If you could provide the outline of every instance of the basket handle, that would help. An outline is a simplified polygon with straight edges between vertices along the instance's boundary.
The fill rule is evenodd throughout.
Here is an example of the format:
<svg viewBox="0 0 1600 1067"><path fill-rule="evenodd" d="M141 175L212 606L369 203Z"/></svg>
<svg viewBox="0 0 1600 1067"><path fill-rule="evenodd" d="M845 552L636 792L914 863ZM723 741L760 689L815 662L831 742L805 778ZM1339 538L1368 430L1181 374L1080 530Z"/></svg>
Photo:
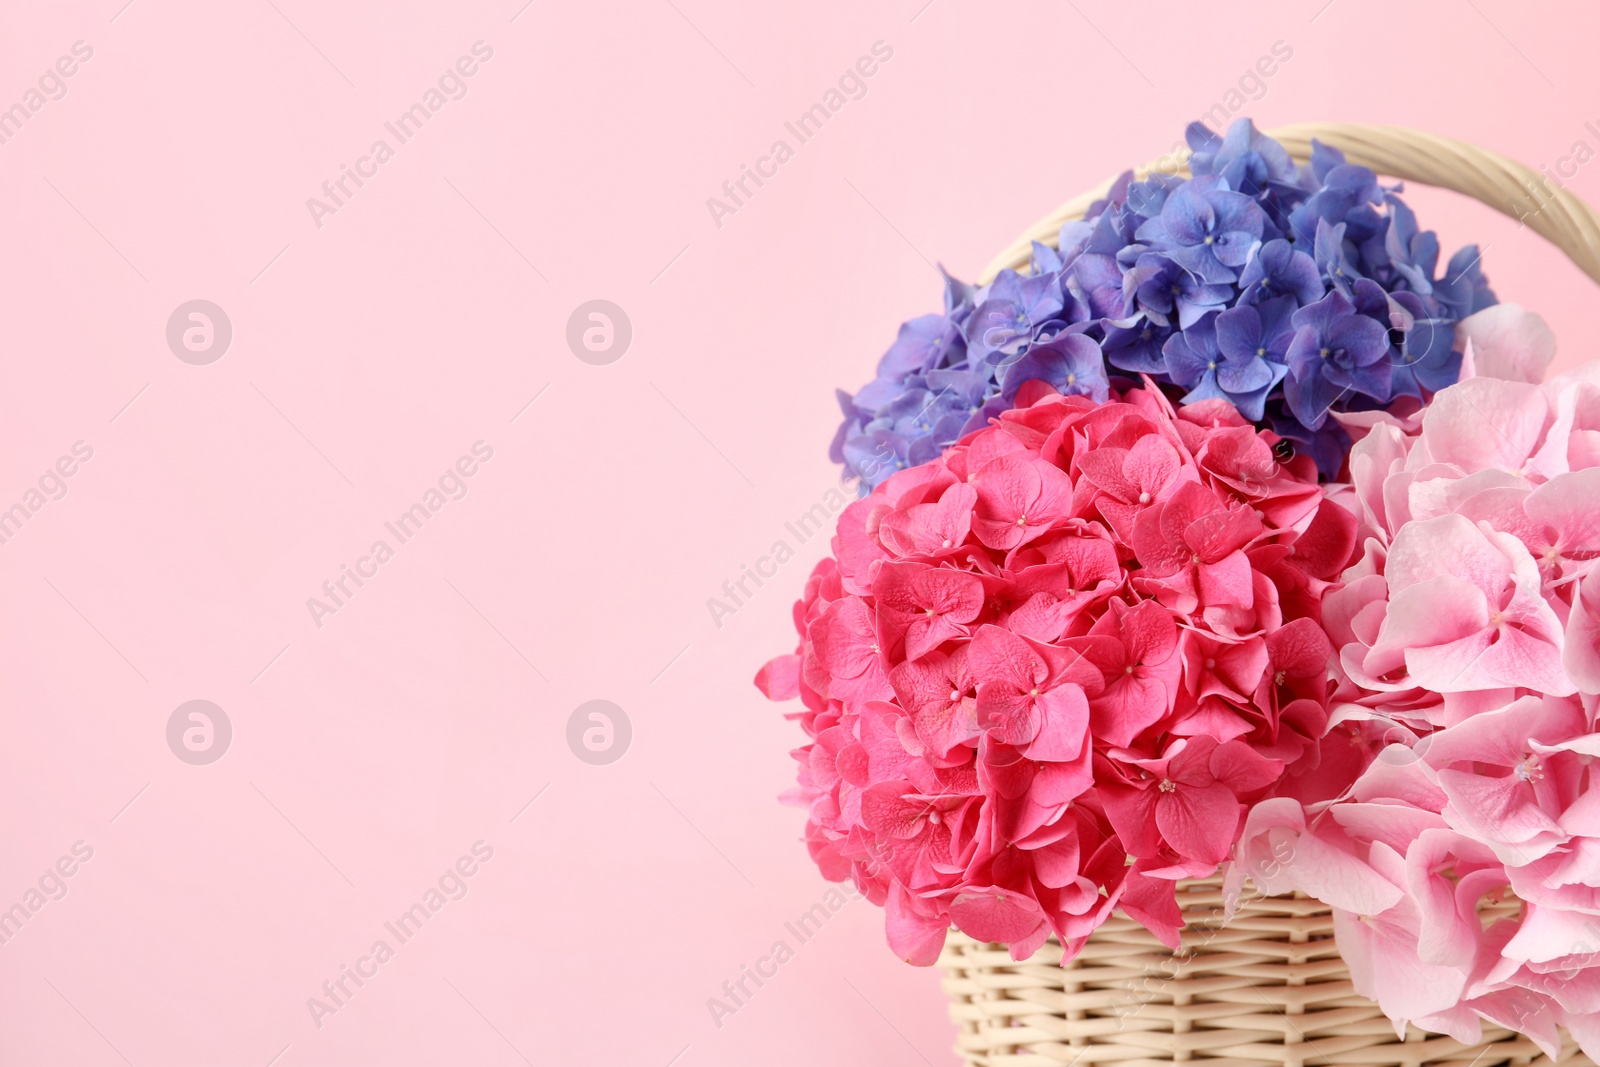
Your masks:
<svg viewBox="0 0 1600 1067"><path fill-rule="evenodd" d="M1358 124L1307 123L1266 131L1300 163L1309 159L1313 137L1342 150L1350 163L1366 166L1382 175L1444 188L1469 196L1513 218L1522 218L1525 224L1560 248L1589 277L1600 283L1600 213L1540 172L1470 143L1401 127ZM1021 269L1028 263L1034 239L1053 246L1064 222L1081 219L1093 201L1103 198L1114 179L1062 205L1028 230L987 266L979 282L987 283L1003 268ZM1157 169L1186 175L1186 164L1169 158L1135 169L1140 179Z"/></svg>

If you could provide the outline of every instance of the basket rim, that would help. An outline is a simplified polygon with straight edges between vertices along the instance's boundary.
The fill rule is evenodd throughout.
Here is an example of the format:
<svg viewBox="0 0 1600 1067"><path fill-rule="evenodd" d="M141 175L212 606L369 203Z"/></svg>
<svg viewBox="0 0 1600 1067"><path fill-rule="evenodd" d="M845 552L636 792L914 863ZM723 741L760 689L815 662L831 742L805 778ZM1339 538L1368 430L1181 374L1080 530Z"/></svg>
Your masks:
<svg viewBox="0 0 1600 1067"><path fill-rule="evenodd" d="M1279 127L1262 132L1280 142L1297 163L1309 160L1314 140L1343 150L1349 162L1368 167L1382 175L1459 192L1513 218L1555 244L1583 272L1600 284L1600 212L1563 186L1551 187L1551 176L1470 142L1400 126L1314 122ZM1093 202L1103 197L1124 171L1064 203L1028 228L988 264L977 281L984 285L1004 269L1026 267L1035 239L1054 248L1063 223L1081 219ZM1186 149L1131 169L1138 179L1156 172L1188 175Z"/></svg>

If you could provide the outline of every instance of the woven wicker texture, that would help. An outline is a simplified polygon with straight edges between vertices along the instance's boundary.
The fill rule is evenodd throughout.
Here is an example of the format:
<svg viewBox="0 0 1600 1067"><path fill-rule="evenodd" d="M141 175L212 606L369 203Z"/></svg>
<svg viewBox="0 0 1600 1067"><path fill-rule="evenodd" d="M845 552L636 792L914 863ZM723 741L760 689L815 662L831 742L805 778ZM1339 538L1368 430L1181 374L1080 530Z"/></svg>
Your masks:
<svg viewBox="0 0 1600 1067"><path fill-rule="evenodd" d="M1231 924L1221 925L1223 899L1218 879L1181 883L1178 898L1188 924L1181 953L1174 954L1137 923L1118 914L1096 931L1078 957L1062 968L1062 947L1053 937L1028 962L1014 963L1003 946L982 944L952 929L939 962L958 1035L956 1050L968 1063L985 1067L1052 1067L1063 1064L1151 1067L1189 1061L1211 1067L1497 1067L1504 1064L1595 1066L1569 1042L1555 1062L1517 1033L1484 1024L1482 1044L1471 1046L1411 1027L1403 1042L1375 1003L1357 994L1334 942L1330 908L1306 898L1246 896ZM1298 160L1308 159L1313 137L1343 149L1348 159L1390 177L1449 188L1514 217L1560 247L1586 273L1600 283L1600 214L1537 172L1470 144L1398 127L1310 124L1268 131ZM1063 205L1013 242L984 272L984 282L1005 267L1025 269L1033 239L1054 245L1062 222L1080 218L1111 181ZM1136 170L1186 173L1181 159L1169 158Z"/></svg>
<svg viewBox="0 0 1600 1067"><path fill-rule="evenodd" d="M1181 953L1175 954L1140 925L1118 914L1097 930L1079 956L1062 968L1060 944L1053 937L1028 962L1013 962L1004 946L983 944L952 930L939 962L958 1035L956 1050L970 1064L986 1067L1057 1067L1064 1064L1158 1067L1183 1061L1213 1067L1495 1067L1506 1064L1594 1066L1569 1043L1560 1061L1550 1061L1529 1039L1485 1024L1482 1044L1467 1046L1451 1038L1411 1028L1403 1042L1375 1003L1356 993L1334 942L1331 909L1307 898L1245 896L1232 922L1221 925L1223 898L1218 878L1182 883L1178 899L1188 921Z"/></svg>

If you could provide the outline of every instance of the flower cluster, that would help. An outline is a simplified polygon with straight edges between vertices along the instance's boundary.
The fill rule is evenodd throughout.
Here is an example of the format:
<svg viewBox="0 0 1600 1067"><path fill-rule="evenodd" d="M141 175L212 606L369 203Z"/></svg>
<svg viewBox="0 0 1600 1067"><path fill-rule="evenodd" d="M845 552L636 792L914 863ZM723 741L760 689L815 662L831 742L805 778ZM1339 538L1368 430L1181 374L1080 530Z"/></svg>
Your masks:
<svg viewBox="0 0 1600 1067"><path fill-rule="evenodd" d="M1319 623L1318 602L1355 551L1354 515L1324 495L1309 457L1278 458L1278 437L1251 424L1223 399L1175 408L1154 384L1090 396L1064 395L1037 379L1019 388L1010 409L930 462L894 475L842 512L833 551L813 572L795 612L800 647L764 666L756 682L771 699L802 698L797 717L812 741L796 752L810 853L829 879L852 878L867 898L886 907L889 944L909 962L933 963L950 925L1026 958L1053 932L1070 954L1118 906L1175 947L1182 918L1173 897L1176 879L1211 874L1230 856L1248 804L1278 794L1316 803L1338 794L1358 770L1345 743L1325 750L1332 648Z"/></svg>
<svg viewBox="0 0 1600 1067"><path fill-rule="evenodd" d="M1186 403L1222 398L1312 456L1325 477L1337 476L1350 441L1333 412L1381 410L1408 396L1418 402L1457 380L1462 355L1453 345L1455 322L1494 303L1473 245L1458 251L1439 275L1439 241L1431 231L1419 231L1413 211L1368 168L1349 164L1336 148L1318 144L1305 167L1242 118L1221 139L1198 122L1188 127L1191 179L1156 173L1138 183L1127 173L1084 219L1063 226L1055 249L1036 243L1028 275L1006 270L981 289L947 278L943 312L907 321L879 364L876 379L854 395L838 394L845 415L832 454L869 489L895 471L931 461L946 447L1012 405L1022 382L1048 380L1062 393L1105 401L1112 388L1148 375Z"/></svg>
<svg viewBox="0 0 1600 1067"><path fill-rule="evenodd" d="M1377 1000L1399 1029L1408 1021L1475 1044L1483 1019L1525 1033L1556 1057L1563 1025L1591 1057L1600 1055L1600 732L1600 410L1600 362L1540 385L1555 345L1542 321L1503 305L1461 323L1467 357L1462 381L1439 392L1418 418L1372 420L1350 455L1351 485L1335 492L1358 518L1363 550L1323 602L1322 620L1338 651L1339 687L1333 700L1335 732L1384 733L1389 744L1336 802L1269 798L1250 812L1231 879L1253 878L1268 893L1300 889L1334 906L1337 938L1359 991Z"/></svg>

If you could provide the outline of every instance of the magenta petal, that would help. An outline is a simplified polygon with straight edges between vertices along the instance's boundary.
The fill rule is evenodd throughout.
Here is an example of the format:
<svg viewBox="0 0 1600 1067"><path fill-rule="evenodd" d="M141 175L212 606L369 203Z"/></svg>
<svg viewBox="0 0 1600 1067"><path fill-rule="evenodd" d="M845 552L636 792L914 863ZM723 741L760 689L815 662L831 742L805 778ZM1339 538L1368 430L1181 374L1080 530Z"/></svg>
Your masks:
<svg viewBox="0 0 1600 1067"><path fill-rule="evenodd" d="M1086 746L1077 760L1065 763L1046 763L1038 765L1031 782L1029 795L1031 800L1047 809L1053 809L1080 796L1093 785L1093 774L1089 748Z"/></svg>
<svg viewBox="0 0 1600 1067"><path fill-rule="evenodd" d="M1032 898L1013 891L993 887L959 893L951 900L949 908L951 921L965 933L979 941L1005 943L1021 941L1033 935L1044 921L1043 912Z"/></svg>
<svg viewBox="0 0 1600 1067"><path fill-rule="evenodd" d="M1076 837L1070 834L1058 841L1031 852L1034 869L1041 883L1047 887L1059 889L1075 882L1080 872L1080 854Z"/></svg>
<svg viewBox="0 0 1600 1067"><path fill-rule="evenodd" d="M1039 703L1032 697L999 683L989 682L980 687L977 703L977 711L980 726L992 731L997 740L1011 746L1026 746L1039 735L1042 717Z"/></svg>
<svg viewBox="0 0 1600 1067"><path fill-rule="evenodd" d="M900 781L879 783L866 789L861 797L861 814L863 822L868 828L895 838L910 839L920 833L927 820L929 805L911 799L909 782Z"/></svg>
<svg viewBox="0 0 1600 1067"><path fill-rule="evenodd" d="M768 699L778 701L793 699L799 695L800 665L800 656L793 654L776 657L771 660L759 670L755 678L755 684Z"/></svg>
<svg viewBox="0 0 1600 1067"><path fill-rule="evenodd" d="M1050 762L1070 762L1082 754L1088 739L1089 712L1087 700L1083 691L1078 685L1068 683L1045 693L1036 701L1042 716L1039 731L1027 748L1028 759Z"/></svg>
<svg viewBox="0 0 1600 1067"><path fill-rule="evenodd" d="M1127 853L1141 857L1153 857L1159 849L1160 839L1155 820L1158 792L1155 788L1128 788L1107 786L1097 789L1110 820Z"/></svg>
<svg viewBox="0 0 1600 1067"><path fill-rule="evenodd" d="M1143 925L1164 944L1177 953L1181 947L1180 933L1186 922L1175 900L1175 881L1149 877L1137 869L1130 874L1119 904L1124 912Z"/></svg>
<svg viewBox="0 0 1600 1067"><path fill-rule="evenodd" d="M1168 710L1168 693L1165 685L1158 680L1139 674L1122 674L1115 677L1103 692L1094 699L1093 708L1095 733L1112 746L1127 746L1146 728L1163 718Z"/></svg>
<svg viewBox="0 0 1600 1067"><path fill-rule="evenodd" d="M894 953L908 963L920 966L929 966L936 962L945 941L949 924L937 915L925 914L916 910L908 893L897 885L886 900L886 928L888 944Z"/></svg>
<svg viewBox="0 0 1600 1067"><path fill-rule="evenodd" d="M1203 603L1210 605L1231 605L1248 608L1253 605L1252 569L1248 559L1243 551L1235 551L1216 562L1197 564L1198 591Z"/></svg>
<svg viewBox="0 0 1600 1067"><path fill-rule="evenodd" d="M1240 805L1234 793L1223 785L1202 786L1179 785L1172 792L1161 794L1156 805L1156 824L1167 843L1182 855L1210 863L1218 863L1227 858L1233 844L1240 817Z"/></svg>
<svg viewBox="0 0 1600 1067"><path fill-rule="evenodd" d="M1162 437L1152 434L1140 437L1122 461L1122 475L1134 490L1149 493L1158 500L1178 476L1181 466L1177 451Z"/></svg>
<svg viewBox="0 0 1600 1067"><path fill-rule="evenodd" d="M905 655L909 659L916 659L936 649L948 640L965 634L965 628L954 622L948 616L933 615L916 619L907 630Z"/></svg>

